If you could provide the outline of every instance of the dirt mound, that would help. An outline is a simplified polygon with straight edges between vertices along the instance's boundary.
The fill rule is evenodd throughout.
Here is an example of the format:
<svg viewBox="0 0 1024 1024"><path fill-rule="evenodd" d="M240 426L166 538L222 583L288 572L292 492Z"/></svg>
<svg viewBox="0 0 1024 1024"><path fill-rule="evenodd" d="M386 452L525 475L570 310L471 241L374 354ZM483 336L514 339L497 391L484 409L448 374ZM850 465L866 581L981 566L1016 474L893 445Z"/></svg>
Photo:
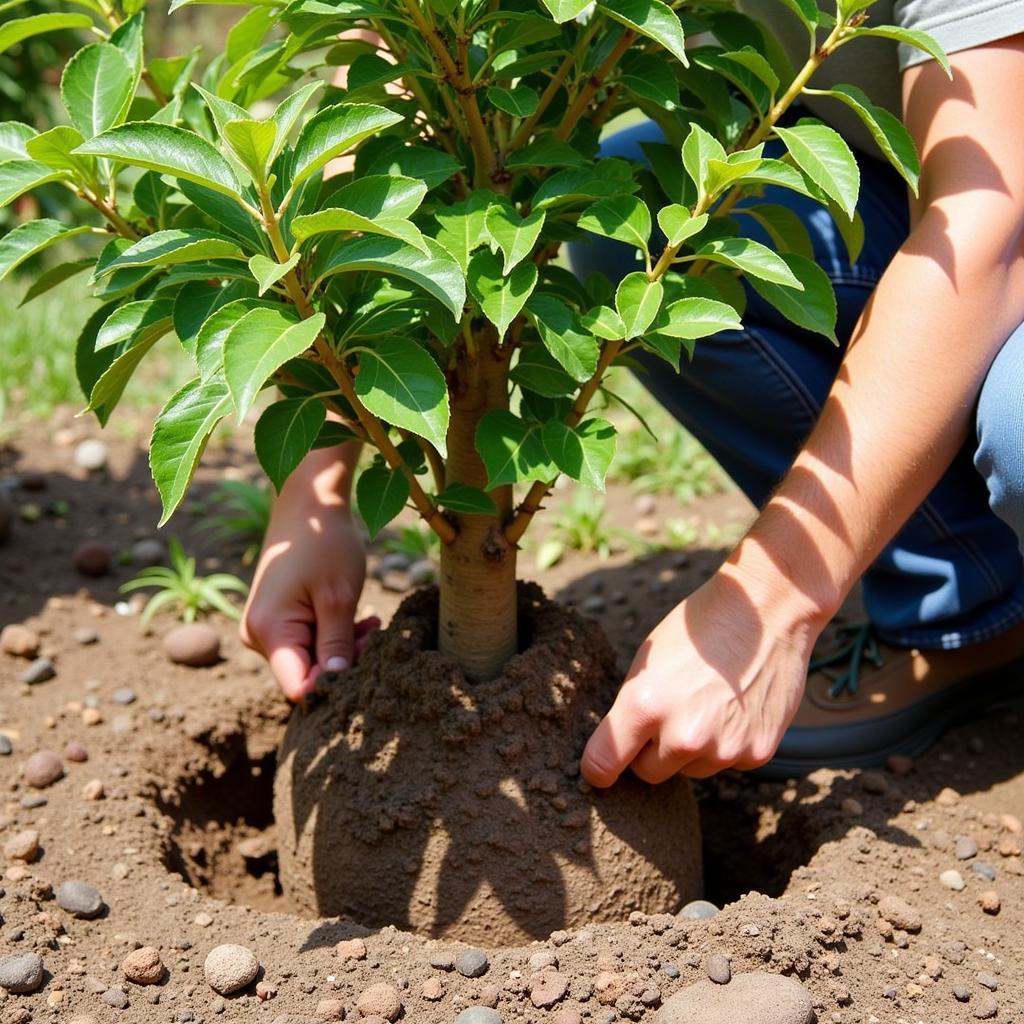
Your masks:
<svg viewBox="0 0 1024 1024"><path fill-rule="evenodd" d="M597 625L544 598L538 586L526 583L519 592L525 651L511 660L501 678L468 685L454 661L431 649L437 629L437 591L420 591L404 601L389 629L374 638L357 668L327 689L316 708L293 716L282 746L274 798L282 885L295 910L310 914L346 916L373 927L391 924L429 935L500 945L544 937L555 930L622 919L632 911L673 912L701 892L700 835L694 799L685 779L653 788L631 777L607 793L596 793L578 776L583 744L616 692L615 657Z"/></svg>

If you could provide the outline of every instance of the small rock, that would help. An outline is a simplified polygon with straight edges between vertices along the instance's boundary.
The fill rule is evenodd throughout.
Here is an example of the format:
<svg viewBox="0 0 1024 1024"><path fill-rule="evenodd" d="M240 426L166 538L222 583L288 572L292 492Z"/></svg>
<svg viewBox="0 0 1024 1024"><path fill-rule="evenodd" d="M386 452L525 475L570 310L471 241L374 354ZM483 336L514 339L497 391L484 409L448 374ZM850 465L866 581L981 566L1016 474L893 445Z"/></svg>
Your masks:
<svg viewBox="0 0 1024 1024"><path fill-rule="evenodd" d="M346 961L350 960L355 961L365 960L367 955L367 948L365 942L362 938L357 937L350 939L340 941L336 946L336 951L339 958Z"/></svg>
<svg viewBox="0 0 1024 1024"><path fill-rule="evenodd" d="M444 952L432 954L429 961L431 967L438 970L450 971L454 970L455 963L453 954Z"/></svg>
<svg viewBox="0 0 1024 1024"><path fill-rule="evenodd" d="M260 981L256 983L255 991L257 998L260 1002L268 1001L276 997L278 991L275 986L265 981Z"/></svg>
<svg viewBox="0 0 1024 1024"><path fill-rule="evenodd" d="M221 995L230 995L245 988L255 980L259 970L259 961L249 948L234 944L223 944L211 950L204 961L204 973L209 986Z"/></svg>
<svg viewBox="0 0 1024 1024"><path fill-rule="evenodd" d="M72 762L79 763L85 763L88 759L88 753L85 747L76 741L71 741L65 747L63 753L65 759Z"/></svg>
<svg viewBox="0 0 1024 1024"><path fill-rule="evenodd" d="M984 912L993 915L998 914L1001 908L1001 903L1000 898L996 891L992 890L986 890L979 895L978 900L979 905Z"/></svg>
<svg viewBox="0 0 1024 1024"><path fill-rule="evenodd" d="M712 981L719 985L727 985L731 980L732 975L730 958L721 954L713 954L708 957L706 961L705 968L708 978Z"/></svg>
<svg viewBox="0 0 1024 1024"><path fill-rule="evenodd" d="M993 865L985 861L974 861L970 866L973 872L985 880L991 882L995 881L996 877L996 871Z"/></svg>
<svg viewBox="0 0 1024 1024"><path fill-rule="evenodd" d="M58 904L62 909L76 917L83 919L92 919L98 917L104 910L104 904L102 896L96 888L84 882L76 880L70 880L62 883L57 889L56 896Z"/></svg>
<svg viewBox="0 0 1024 1024"><path fill-rule="evenodd" d="M886 763L888 768L891 773L897 776L906 776L914 769L914 762L912 758L901 755L893 755L888 758Z"/></svg>
<svg viewBox="0 0 1024 1024"><path fill-rule="evenodd" d="M478 948L470 948L461 952L456 958L455 967L460 974L468 978L478 978L484 975L489 967L489 961L485 952Z"/></svg>
<svg viewBox="0 0 1024 1024"><path fill-rule="evenodd" d="M957 805L960 799L960 795L956 790L949 787L945 787L936 795L935 802L941 806L950 807Z"/></svg>
<svg viewBox="0 0 1024 1024"><path fill-rule="evenodd" d="M205 928L210 927L213 923L213 919L211 915L204 911L200 911L194 918L194 923L199 927Z"/></svg>
<svg viewBox="0 0 1024 1024"><path fill-rule="evenodd" d="M443 984L440 978L436 976L431 976L424 981L421 990L421 994L423 998L429 1001L438 1001L443 998L445 991Z"/></svg>
<svg viewBox="0 0 1024 1024"><path fill-rule="evenodd" d="M15 860L29 863L35 859L39 849L39 833L33 829L27 829L17 833L4 844L4 854L7 860Z"/></svg>
<svg viewBox="0 0 1024 1024"><path fill-rule="evenodd" d="M967 1002L970 998L970 991L965 985L955 985L952 989L952 993L955 999L960 1002Z"/></svg>
<svg viewBox="0 0 1024 1024"><path fill-rule="evenodd" d="M36 685L48 681L56 676L57 672L55 664L49 657L39 657L32 661L30 665L20 674L20 682L29 685Z"/></svg>
<svg viewBox="0 0 1024 1024"><path fill-rule="evenodd" d="M385 983L377 983L366 989L357 999L356 1006L362 1016L367 1017L375 1015L383 1018L387 1021L394 1022L402 1011L402 1005L399 993L395 986Z"/></svg>
<svg viewBox="0 0 1024 1024"><path fill-rule="evenodd" d="M213 628L204 623L190 623L171 630L163 639L163 649L172 662L192 667L205 667L216 663L220 658L220 637Z"/></svg>
<svg viewBox="0 0 1024 1024"><path fill-rule="evenodd" d="M35 991L42 982L44 969L42 960L37 953L29 952L0 957L0 988L15 994L27 994Z"/></svg>
<svg viewBox="0 0 1024 1024"><path fill-rule="evenodd" d="M954 854L958 860L968 860L973 858L977 855L978 849L977 842L972 838L964 836L960 836L955 840L954 847Z"/></svg>
<svg viewBox="0 0 1024 1024"><path fill-rule="evenodd" d="M889 784L887 779L881 772L873 771L864 771L860 777L861 787L865 792L874 795L883 795L889 792Z"/></svg>
<svg viewBox="0 0 1024 1024"><path fill-rule="evenodd" d="M335 999L322 999L316 1004L315 1016L322 1021L343 1021L345 1016L344 1004L341 1000Z"/></svg>
<svg viewBox="0 0 1024 1024"><path fill-rule="evenodd" d="M907 932L915 933L920 931L924 922L919 911L900 897L890 895L884 897L879 901L878 910L881 917L897 928Z"/></svg>
<svg viewBox="0 0 1024 1024"><path fill-rule="evenodd" d="M0 756L9 756L13 751L13 745L8 737L4 734L0 733Z"/></svg>
<svg viewBox="0 0 1024 1024"><path fill-rule="evenodd" d="M981 994L975 1004L972 1010L972 1014L974 1018L982 1020L989 1019L996 1017L998 1013L998 1004L994 997L988 994Z"/></svg>
<svg viewBox="0 0 1024 1024"><path fill-rule="evenodd" d="M113 692L112 699L115 703L126 706L134 703L137 699L135 692L128 688L119 688Z"/></svg>
<svg viewBox="0 0 1024 1024"><path fill-rule="evenodd" d="M133 951L126 956L121 965L122 972L127 980L137 985L144 986L159 984L165 974L165 968L158 950L150 945Z"/></svg>
<svg viewBox="0 0 1024 1024"><path fill-rule="evenodd" d="M842 800L840 806L843 814L849 817L859 817L863 815L864 811L863 804L855 798L847 797Z"/></svg>
<svg viewBox="0 0 1024 1024"><path fill-rule="evenodd" d="M529 989L531 1001L536 1008L549 1008L562 1000L568 992L569 980L565 975L549 970L544 970L531 976Z"/></svg>
<svg viewBox="0 0 1024 1024"><path fill-rule="evenodd" d="M144 538L134 543L131 548L132 562L142 567L154 566L164 562L166 555L165 545L159 540L154 538Z"/></svg>
<svg viewBox="0 0 1024 1024"><path fill-rule="evenodd" d="M426 586L435 582L438 574L437 569L433 562L426 559L422 559L411 564L408 570L409 580L414 587Z"/></svg>
<svg viewBox="0 0 1024 1024"><path fill-rule="evenodd" d="M126 1009L129 1005L129 1000L125 991L120 988L110 988L102 994L101 998L104 1003L116 1009Z"/></svg>
<svg viewBox="0 0 1024 1024"><path fill-rule="evenodd" d="M960 872L951 869L942 872L939 877L940 882L948 888L954 891L961 891L965 888L966 884Z"/></svg>
<svg viewBox="0 0 1024 1024"><path fill-rule="evenodd" d="M742 1020L759 1024L811 1024L816 1019L811 998L799 983L788 977L756 972L739 975L724 987L705 981L689 986L667 1000L653 1018L653 1024L736 1024Z"/></svg>
<svg viewBox="0 0 1024 1024"><path fill-rule="evenodd" d="M600 971L594 979L594 991L598 1001L601 1005L612 1006L624 995L627 987L625 977L620 973L613 971Z"/></svg>
<svg viewBox="0 0 1024 1024"><path fill-rule="evenodd" d="M37 633L24 625L12 622L0 631L0 650L13 656L25 658L35 658L38 654L41 641Z"/></svg>
<svg viewBox="0 0 1024 1024"><path fill-rule="evenodd" d="M719 913L719 908L711 902L704 900L695 900L685 905L679 912L679 917L690 920L704 920L711 919Z"/></svg>
<svg viewBox="0 0 1024 1024"><path fill-rule="evenodd" d="M109 454L107 446L104 442L98 439L86 439L78 444L75 449L73 457L75 465L80 468L91 472L101 470L107 465Z"/></svg>
<svg viewBox="0 0 1024 1024"><path fill-rule="evenodd" d="M41 789L48 787L63 777L64 773L62 762L55 752L47 750L41 750L30 756L23 766L23 775L27 783L34 788Z"/></svg>
<svg viewBox="0 0 1024 1024"><path fill-rule="evenodd" d="M463 1010L455 1020L455 1024L503 1024L503 1018L496 1010L484 1007L474 1006Z"/></svg>
<svg viewBox="0 0 1024 1024"><path fill-rule="evenodd" d="M657 513L657 503L655 498L649 494L640 494L634 500L633 504L635 512L640 516L651 516Z"/></svg>
<svg viewBox="0 0 1024 1024"><path fill-rule="evenodd" d="M74 569L81 574L92 577L99 577L104 575L110 570L111 558L109 549L103 544L97 541L85 541L76 548L73 558Z"/></svg>
<svg viewBox="0 0 1024 1024"><path fill-rule="evenodd" d="M558 956L550 951L545 950L532 954L529 959L528 964L531 973L535 973L549 969L557 969L559 964Z"/></svg>
<svg viewBox="0 0 1024 1024"><path fill-rule="evenodd" d="M74 630L72 635L75 642L82 646L88 646L99 642L99 635L97 631L90 627L83 627Z"/></svg>
<svg viewBox="0 0 1024 1024"><path fill-rule="evenodd" d="M981 986L994 992L998 990L999 986L998 978L993 974L986 972L977 972L976 979Z"/></svg>

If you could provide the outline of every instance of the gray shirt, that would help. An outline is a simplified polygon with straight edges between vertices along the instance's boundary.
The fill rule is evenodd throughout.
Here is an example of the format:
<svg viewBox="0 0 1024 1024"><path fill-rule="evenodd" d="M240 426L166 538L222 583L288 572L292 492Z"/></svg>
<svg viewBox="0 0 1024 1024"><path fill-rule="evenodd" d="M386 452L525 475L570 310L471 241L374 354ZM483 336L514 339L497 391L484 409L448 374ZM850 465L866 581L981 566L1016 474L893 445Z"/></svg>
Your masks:
<svg viewBox="0 0 1024 1024"><path fill-rule="evenodd" d="M1024 32L1024 0L881 0L868 9L869 24L887 24L930 33L949 54ZM899 115L901 111L901 70L932 58L922 51L889 40L865 38L846 44L824 62L809 84L823 90L838 84L858 85L876 103ZM741 7L767 26L777 37L796 67L802 66L807 54L807 35L794 14L776 0L741 0ZM880 156L870 135L854 113L839 101L806 96L805 101L814 113L837 128L854 146Z"/></svg>

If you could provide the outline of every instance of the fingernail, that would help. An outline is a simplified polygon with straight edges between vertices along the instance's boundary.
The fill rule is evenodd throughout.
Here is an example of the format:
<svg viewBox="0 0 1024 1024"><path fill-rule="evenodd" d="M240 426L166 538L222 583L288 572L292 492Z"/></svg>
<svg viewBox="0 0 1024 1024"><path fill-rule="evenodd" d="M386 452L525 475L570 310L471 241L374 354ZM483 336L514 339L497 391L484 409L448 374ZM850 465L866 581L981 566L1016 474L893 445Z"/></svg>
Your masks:
<svg viewBox="0 0 1024 1024"><path fill-rule="evenodd" d="M341 672L347 670L350 666L349 660L342 656L335 656L327 659L324 666L325 670L329 672Z"/></svg>

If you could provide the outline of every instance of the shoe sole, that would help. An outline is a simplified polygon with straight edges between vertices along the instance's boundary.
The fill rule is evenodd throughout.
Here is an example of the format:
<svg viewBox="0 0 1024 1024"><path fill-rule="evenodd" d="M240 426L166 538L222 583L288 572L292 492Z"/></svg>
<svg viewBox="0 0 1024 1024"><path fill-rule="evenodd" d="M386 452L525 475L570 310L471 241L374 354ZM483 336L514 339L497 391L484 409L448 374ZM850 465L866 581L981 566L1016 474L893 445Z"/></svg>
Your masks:
<svg viewBox="0 0 1024 1024"><path fill-rule="evenodd" d="M888 715L852 724L812 728L792 728L786 731L774 760L748 774L771 781L800 777L820 768L871 768L883 765L890 756L899 755L917 758L928 749L951 727L1024 701L1024 658L978 675Z"/></svg>

